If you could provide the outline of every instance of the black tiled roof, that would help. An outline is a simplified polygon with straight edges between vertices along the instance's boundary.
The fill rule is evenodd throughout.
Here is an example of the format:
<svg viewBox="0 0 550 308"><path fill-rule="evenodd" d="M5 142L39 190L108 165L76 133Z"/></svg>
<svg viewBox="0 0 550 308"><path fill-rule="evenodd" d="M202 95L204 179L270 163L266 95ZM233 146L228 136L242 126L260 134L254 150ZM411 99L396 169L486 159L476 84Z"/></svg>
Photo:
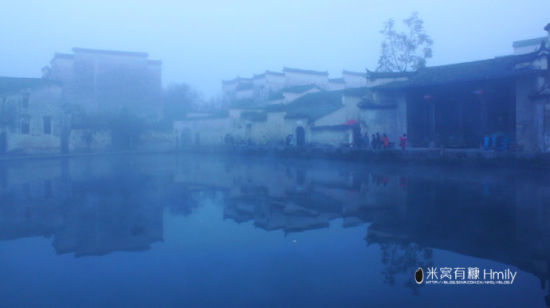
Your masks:
<svg viewBox="0 0 550 308"><path fill-rule="evenodd" d="M311 127L312 130L335 130L339 131L342 130L346 130L350 128L350 126L341 124L343 125L333 125L315 126Z"/></svg>
<svg viewBox="0 0 550 308"><path fill-rule="evenodd" d="M55 52L54 57L52 60L53 62L53 59L61 58L68 59L74 59L74 55L73 54L61 53L56 53Z"/></svg>
<svg viewBox="0 0 550 308"><path fill-rule="evenodd" d="M276 92L270 91L268 95L268 100L273 100L284 99L284 96L282 92L278 91Z"/></svg>
<svg viewBox="0 0 550 308"><path fill-rule="evenodd" d="M74 53L84 53L103 54L114 55L127 56L144 57L148 57L148 54L144 52L123 51L107 50L94 49L84 48L78 48L76 47L72 49Z"/></svg>
<svg viewBox="0 0 550 308"><path fill-rule="evenodd" d="M251 79L250 78L236 77L236 78L229 80L222 80L222 83L225 84L231 84L236 82L245 81L251 81Z"/></svg>
<svg viewBox="0 0 550 308"><path fill-rule="evenodd" d="M371 80L383 78L394 78L407 77L411 76L415 73L413 72L380 72L367 70L367 71L366 75L367 79Z"/></svg>
<svg viewBox="0 0 550 308"><path fill-rule="evenodd" d="M343 69L342 74L353 75L364 77L366 77L366 73L364 72L357 72L345 70L344 71Z"/></svg>
<svg viewBox="0 0 550 308"><path fill-rule="evenodd" d="M284 76L284 73L280 72L270 71L271 70L266 70L265 74L274 75L280 76Z"/></svg>
<svg viewBox="0 0 550 308"><path fill-rule="evenodd" d="M513 42L513 47L521 47L533 45L537 44L541 44L543 42L548 38L545 37L538 37L540 38L536 38L523 40Z"/></svg>
<svg viewBox="0 0 550 308"><path fill-rule="evenodd" d="M248 90L253 89L253 84L251 83L240 83L236 88L237 91Z"/></svg>
<svg viewBox="0 0 550 308"><path fill-rule="evenodd" d="M319 89L316 85L312 84L307 84L309 85L301 85L289 87L282 89L281 92L298 93L302 93L315 88Z"/></svg>
<svg viewBox="0 0 550 308"><path fill-rule="evenodd" d="M284 67L283 70L283 72L290 72L307 74L318 75L324 75L328 76L330 74L326 71L318 71L301 69Z"/></svg>
<svg viewBox="0 0 550 308"><path fill-rule="evenodd" d="M357 106L362 109L393 109L397 107L397 103L392 101L390 101L379 103L375 102L370 99L364 99L359 102Z"/></svg>
<svg viewBox="0 0 550 308"><path fill-rule="evenodd" d="M516 69L516 64L528 62L533 60L537 57L537 53L530 53L530 54L506 56L485 60L438 66L428 67L419 70L410 75L408 81L398 81L378 86L372 88L377 90L408 88L432 86L464 82L508 79L517 76L536 72L532 69L528 68Z"/></svg>
<svg viewBox="0 0 550 308"><path fill-rule="evenodd" d="M5 77L0 77L0 94L11 93L16 92L20 90L38 87L41 86L46 86L58 84L53 81L39 78L27 78Z"/></svg>
<svg viewBox="0 0 550 308"><path fill-rule="evenodd" d="M314 121L339 109L343 107L342 100L342 91L330 91L328 92L324 92L312 93L304 96L285 106L287 113L286 118L307 118L311 121Z"/></svg>
<svg viewBox="0 0 550 308"><path fill-rule="evenodd" d="M255 122L267 121L267 115L265 112L247 111L246 112L242 112L240 116L242 119Z"/></svg>
<svg viewBox="0 0 550 308"><path fill-rule="evenodd" d="M253 108L254 109L258 108L257 105L257 103L252 99L241 99L231 102L230 107L230 108L245 109Z"/></svg>

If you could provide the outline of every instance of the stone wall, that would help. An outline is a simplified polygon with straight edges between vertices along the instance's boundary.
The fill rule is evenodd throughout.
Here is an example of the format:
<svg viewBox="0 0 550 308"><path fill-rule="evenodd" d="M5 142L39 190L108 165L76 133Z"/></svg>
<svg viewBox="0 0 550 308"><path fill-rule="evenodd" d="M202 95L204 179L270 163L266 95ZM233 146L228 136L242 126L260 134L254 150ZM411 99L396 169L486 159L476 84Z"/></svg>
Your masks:
<svg viewBox="0 0 550 308"><path fill-rule="evenodd" d="M84 129L74 129L70 131L69 140L69 152L73 153L96 152L103 152L111 150L112 144L111 135L110 131L106 130Z"/></svg>
<svg viewBox="0 0 550 308"><path fill-rule="evenodd" d="M177 140L176 135L171 131L169 132L155 131L144 132L140 137L140 141L138 147L139 150L144 151L168 151L173 150L177 148Z"/></svg>
<svg viewBox="0 0 550 308"><path fill-rule="evenodd" d="M176 121L173 126L175 142L178 147L183 147L191 145L219 145L224 144L224 139L227 134L232 132L232 119L229 117L224 117L222 118L210 118Z"/></svg>
<svg viewBox="0 0 550 308"><path fill-rule="evenodd" d="M332 128L320 129L315 129L315 128L311 130L310 143L320 145L328 145L332 146L337 147L344 145L349 145L350 143L351 137L350 137L352 133L350 128L330 129Z"/></svg>

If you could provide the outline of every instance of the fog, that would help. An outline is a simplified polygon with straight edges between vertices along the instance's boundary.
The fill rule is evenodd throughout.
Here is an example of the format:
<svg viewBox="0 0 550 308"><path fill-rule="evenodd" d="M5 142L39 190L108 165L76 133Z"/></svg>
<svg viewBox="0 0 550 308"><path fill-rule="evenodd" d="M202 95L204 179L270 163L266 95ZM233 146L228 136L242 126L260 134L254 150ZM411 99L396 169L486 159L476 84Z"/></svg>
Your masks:
<svg viewBox="0 0 550 308"><path fill-rule="evenodd" d="M329 71L332 77L339 77L342 69L362 71L366 68L374 69L379 55L382 23L389 18L400 20L417 11L425 23L426 32L434 39L434 56L427 65L445 64L492 57L511 53L512 41L546 35L541 28L549 22L550 0L514 1L360 1L243 1L86 1L4 1L0 6L1 15L0 22L0 76L39 77L41 68L48 64L55 52L70 52L72 47L140 51L148 52L151 58L163 60L163 85L185 82L197 88L206 98L220 95L220 80L262 72L266 69L279 70L284 66Z"/></svg>

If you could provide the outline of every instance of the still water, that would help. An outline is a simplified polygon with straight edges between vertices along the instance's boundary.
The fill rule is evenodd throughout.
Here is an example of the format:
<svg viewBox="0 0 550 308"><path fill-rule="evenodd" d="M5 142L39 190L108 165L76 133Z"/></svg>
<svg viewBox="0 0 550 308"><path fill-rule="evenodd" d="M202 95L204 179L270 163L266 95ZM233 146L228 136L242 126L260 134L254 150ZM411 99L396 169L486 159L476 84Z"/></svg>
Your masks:
<svg viewBox="0 0 550 308"><path fill-rule="evenodd" d="M550 273L550 183L546 175L504 171L452 170L297 160L281 160L182 155L131 155L121 156L0 162L0 307L30 306L206 306L303 307L386 306L546 306ZM518 272L512 285L452 285L415 283L414 272L419 268L458 268Z"/></svg>

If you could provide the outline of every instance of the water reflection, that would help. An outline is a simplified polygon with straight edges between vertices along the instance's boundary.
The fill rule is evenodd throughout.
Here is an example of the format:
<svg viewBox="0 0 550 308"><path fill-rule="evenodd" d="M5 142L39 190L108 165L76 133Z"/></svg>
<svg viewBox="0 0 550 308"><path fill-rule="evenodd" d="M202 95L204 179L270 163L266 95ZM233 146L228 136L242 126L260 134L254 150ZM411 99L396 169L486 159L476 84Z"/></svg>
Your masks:
<svg viewBox="0 0 550 308"><path fill-rule="evenodd" d="M550 196L550 185L546 185L545 177L520 174L449 171L442 172L430 169L406 169L335 163L206 158L200 159L184 156L85 158L63 160L3 162L0 166L0 241L37 236L52 237L54 250L59 254L69 253L78 256L103 255L116 251L140 251L150 249L153 243L163 241L163 221L166 210L173 215L191 215L208 200L222 206L223 218L239 223L250 223L263 230L281 230L286 234L328 227L333 219L342 219L344 227L366 225L365 245L378 245L381 251L382 277L387 284L403 284L415 292L419 291L409 276L419 266L433 265L433 249L440 249L509 264L538 277L544 290L550 278L550 209L547 204ZM398 278L405 273L406 279Z"/></svg>

